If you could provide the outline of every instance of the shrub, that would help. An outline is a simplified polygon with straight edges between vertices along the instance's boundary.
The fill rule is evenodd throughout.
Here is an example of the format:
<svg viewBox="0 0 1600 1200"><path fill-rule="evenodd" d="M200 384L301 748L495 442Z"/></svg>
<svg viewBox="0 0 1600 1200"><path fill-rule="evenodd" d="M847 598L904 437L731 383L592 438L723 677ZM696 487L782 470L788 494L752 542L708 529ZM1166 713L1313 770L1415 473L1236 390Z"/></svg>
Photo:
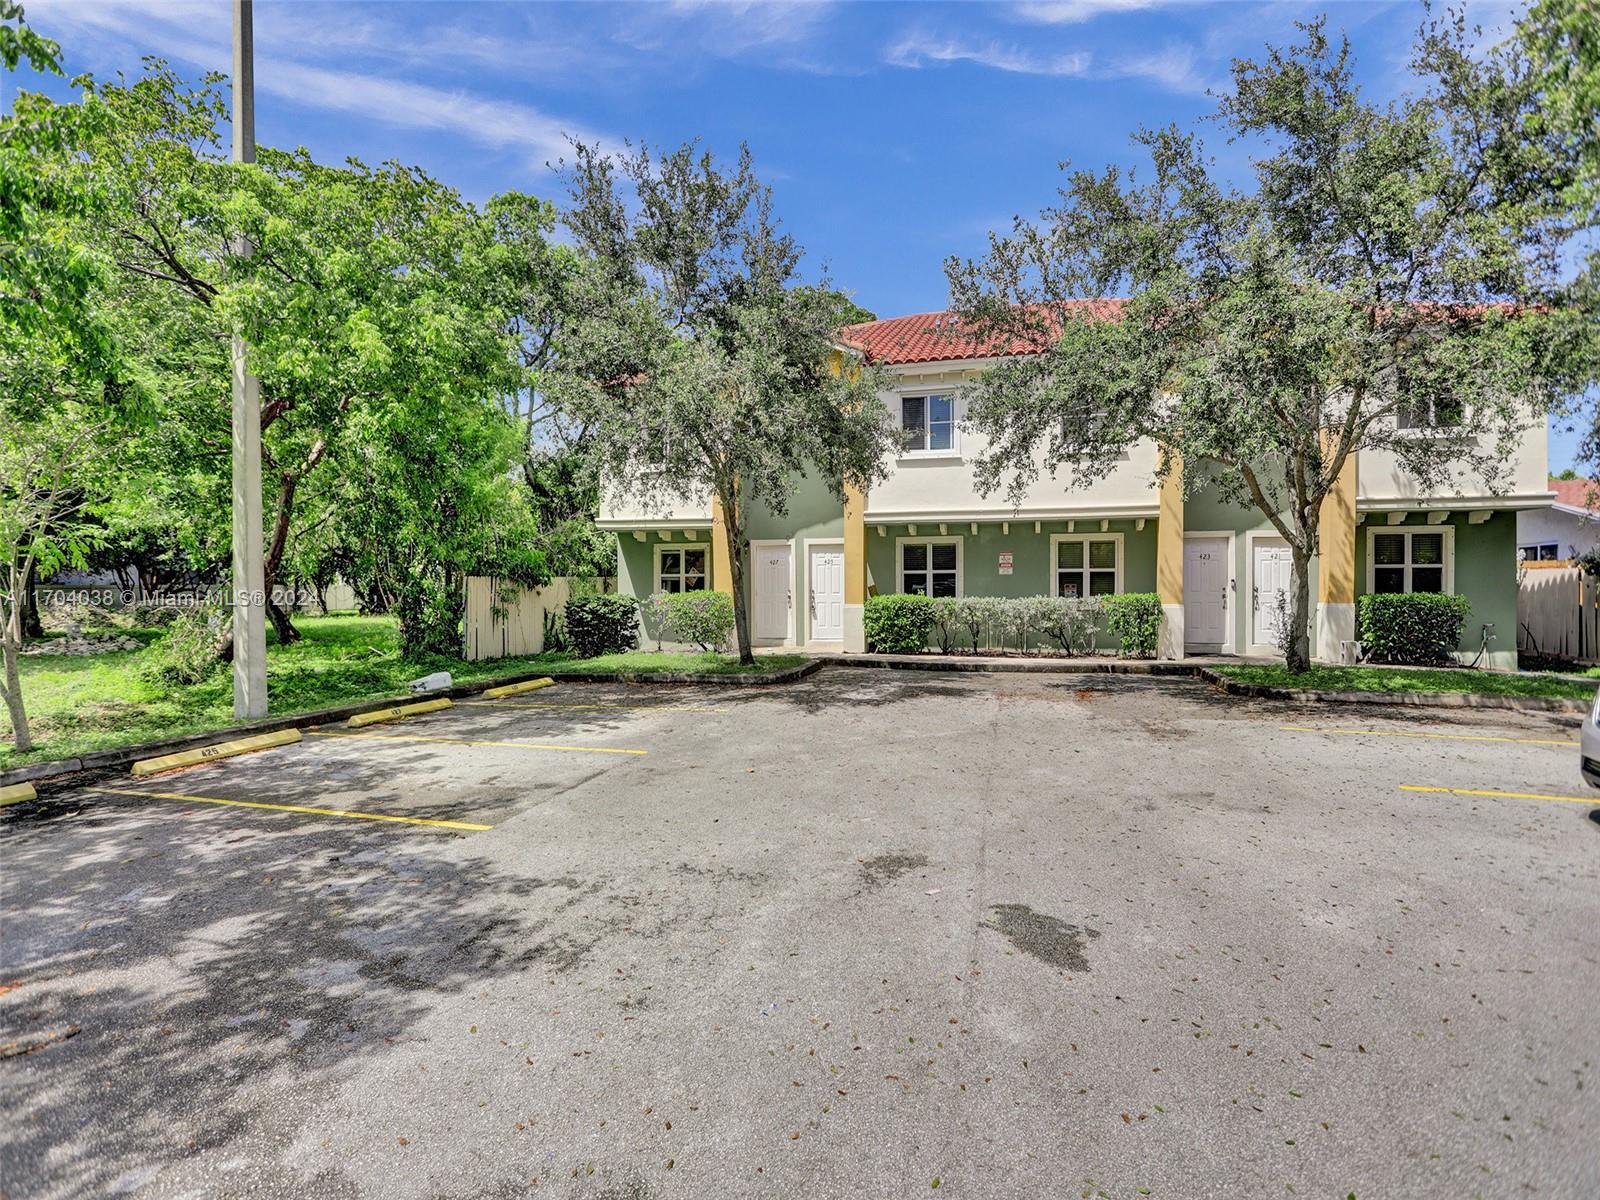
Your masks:
<svg viewBox="0 0 1600 1200"><path fill-rule="evenodd" d="M1160 597L1155 593L1125 593L1101 597L1105 615L1105 629L1118 638L1120 654L1125 657L1146 658L1154 657L1157 651L1160 625L1163 613Z"/></svg>
<svg viewBox="0 0 1600 1200"><path fill-rule="evenodd" d="M1042 639L1052 642L1065 654L1076 656L1091 652L1101 625L1103 606L1100 598L1045 597L1034 598L1031 602L1037 610L1034 625Z"/></svg>
<svg viewBox="0 0 1600 1200"><path fill-rule="evenodd" d="M144 651L140 657L140 673L151 682L168 685L191 685L203 681L221 666L217 653L225 615L219 610L195 607L176 609L163 637Z"/></svg>
<svg viewBox="0 0 1600 1200"><path fill-rule="evenodd" d="M640 606L644 621L644 626L647 633L652 631L657 651L661 650L664 637L666 633L667 605L670 593L657 591L651 594L642 601Z"/></svg>
<svg viewBox="0 0 1600 1200"><path fill-rule="evenodd" d="M963 599L952 597L940 597L933 600L934 616L934 629L936 633L940 650L948 655L955 650L958 637L966 628L961 616Z"/></svg>
<svg viewBox="0 0 1600 1200"><path fill-rule="evenodd" d="M462 625L464 597L459 588L451 587L419 573L405 580L399 589L394 608L399 623L398 636L401 655L408 660L429 656L458 657L462 651Z"/></svg>
<svg viewBox="0 0 1600 1200"><path fill-rule="evenodd" d="M869 597L864 606L863 623L866 643L871 650L881 653L907 654L918 653L926 647L928 636L934 629L937 617L934 600L925 596L894 594Z"/></svg>
<svg viewBox="0 0 1600 1200"><path fill-rule="evenodd" d="M991 617L991 605L989 599L984 597L962 597L956 599L952 607L952 620L960 625L968 634L974 652L983 645L983 632Z"/></svg>
<svg viewBox="0 0 1600 1200"><path fill-rule="evenodd" d="M1465 596L1433 593L1367 594L1359 598L1359 637L1372 659L1379 662L1425 665L1452 661L1452 653L1458 646L1471 606Z"/></svg>
<svg viewBox="0 0 1600 1200"><path fill-rule="evenodd" d="M692 592L659 594L661 603L656 607L657 596L651 596L651 603L661 613L661 627L672 641L697 644L704 651L718 651L726 646L734 628L735 620L732 595L719 591L690 591Z"/></svg>
<svg viewBox="0 0 1600 1200"><path fill-rule="evenodd" d="M590 658L608 654L629 652L638 649L638 603L630 596L611 594L596 594L569 599L565 607L564 618L568 642L580 658Z"/></svg>

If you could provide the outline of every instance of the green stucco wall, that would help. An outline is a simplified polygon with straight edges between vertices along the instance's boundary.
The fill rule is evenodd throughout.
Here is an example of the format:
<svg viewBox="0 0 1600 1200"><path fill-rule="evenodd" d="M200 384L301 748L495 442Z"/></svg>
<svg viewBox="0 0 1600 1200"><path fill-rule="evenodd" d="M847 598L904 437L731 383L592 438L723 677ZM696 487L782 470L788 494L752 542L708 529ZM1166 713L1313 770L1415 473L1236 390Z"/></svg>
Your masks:
<svg viewBox="0 0 1600 1200"><path fill-rule="evenodd" d="M630 595L642 601L655 590L656 547L667 544L677 549L691 548L704 549L708 552L707 564L709 580L714 554L709 530L697 530L697 540L689 542L681 531L674 531L669 539L664 539L659 532L647 532L645 542L638 541L630 531L618 533L618 562L617 589L619 594ZM646 613L641 611L641 641L646 647L653 649L660 631Z"/></svg>
<svg viewBox="0 0 1600 1200"><path fill-rule="evenodd" d="M948 534L940 535L937 523L917 523L917 538L959 538L962 545L962 595L971 596L1023 597L1055 594L1050 548L1052 535L1068 534L1068 521L1042 521L1037 534L1032 520L1010 521L1008 534L1001 523L979 523L975 535L970 522L947 522ZM1105 532L1120 534L1123 542L1121 588L1123 592L1155 592L1156 521L1151 517L1140 531L1135 520L1111 520ZM872 592L889 595L898 588L897 539L911 537L909 525L868 527L865 541ZM1077 521L1073 536L1093 536L1101 532L1098 519ZM1007 550L1013 555L1013 573L1008 576L999 573L999 555ZM1104 648L1115 648L1115 640L1102 638L1099 643Z"/></svg>
<svg viewBox="0 0 1600 1200"><path fill-rule="evenodd" d="M809 595L809 559L807 540L842 540L844 530L842 501L821 481L808 477L802 477L782 516L775 515L764 504L752 503L749 518L749 537L752 542L763 540L792 540L795 565L797 640L802 643L809 640L809 605L804 601ZM747 580L747 598L751 583Z"/></svg>
<svg viewBox="0 0 1600 1200"><path fill-rule="evenodd" d="M1516 616L1515 513L1502 510L1480 525L1471 525L1465 513L1452 514L1446 522L1454 537L1454 590L1468 599L1473 609L1462 635L1462 657L1468 661L1478 653L1483 623L1495 625L1486 666L1515 667ZM962 544L962 590L966 596L1027 596L1051 593L1050 536L1067 532L1067 521L1044 521L1036 534L1031 520L1010 521L1008 534L999 522L979 523L974 534L970 522L947 522L948 535L939 535L937 522L917 524L917 537L958 537ZM825 486L806 480L781 518L759 505L751 507L749 537L794 542L798 638L809 639L806 541L843 539L842 506ZM1232 614L1235 653L1251 650L1251 534L1277 536L1268 519L1259 512L1224 503L1212 490L1202 490L1186 501L1185 532L1234 534ZM1112 520L1107 529L1123 537L1122 589L1127 592L1155 591L1156 520L1151 517L1140 531L1133 520ZM644 599L654 588L655 547L663 543L660 534L651 532L643 543L624 531L618 538L618 591ZM908 525L867 527L866 556L873 592L886 595L897 588L896 538L911 537ZM1367 561L1370 530L1388 528L1384 514L1372 513L1356 529L1357 594L1368 591ZM673 534L669 544L711 547L709 531L701 530L697 543L686 542L681 532ZM999 575L998 560L1002 550L1013 553L1013 575ZM1319 563L1311 562L1312 610L1314 627ZM1404 527L1426 526L1425 513L1407 513ZM1078 521L1077 534L1098 532L1099 520ZM644 636L652 642L657 632L646 625Z"/></svg>
<svg viewBox="0 0 1600 1200"><path fill-rule="evenodd" d="M1516 575L1516 513L1498 510L1485 523L1471 525L1467 513L1452 513L1443 524L1453 530L1454 546L1453 592L1466 597L1473 608L1464 627L1459 656L1470 663L1482 646L1482 624L1494 624L1488 654L1480 665L1515 669L1518 585ZM1393 528L1428 528L1425 513L1409 513L1400 526L1390 527L1382 514L1370 514L1357 529L1356 566L1358 593L1369 592L1368 551L1372 532Z"/></svg>
<svg viewBox="0 0 1600 1200"><path fill-rule="evenodd" d="M1234 537L1232 572L1234 586L1230 596L1229 622L1233 630L1233 653L1244 654L1251 653L1253 629L1251 534L1267 537L1279 537L1278 532L1267 516L1254 507L1246 508L1228 503L1208 487L1192 494L1185 503L1185 536L1204 533L1233 533ZM1316 647L1316 609L1320 563L1314 556L1309 569L1312 637L1311 646Z"/></svg>

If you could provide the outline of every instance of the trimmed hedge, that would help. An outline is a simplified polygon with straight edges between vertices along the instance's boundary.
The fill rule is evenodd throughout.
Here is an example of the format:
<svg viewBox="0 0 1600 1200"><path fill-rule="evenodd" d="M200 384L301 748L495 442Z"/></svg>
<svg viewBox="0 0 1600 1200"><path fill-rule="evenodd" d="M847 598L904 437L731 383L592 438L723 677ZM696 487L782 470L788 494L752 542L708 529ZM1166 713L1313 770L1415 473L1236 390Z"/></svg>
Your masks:
<svg viewBox="0 0 1600 1200"><path fill-rule="evenodd" d="M1458 647L1471 607L1465 596L1437 593L1412 593L1408 594L1368 594L1358 597L1358 636L1370 657L1377 662L1417 665L1430 665L1453 661L1452 652Z"/></svg>
<svg viewBox="0 0 1600 1200"><path fill-rule="evenodd" d="M1157 652L1160 624L1163 614L1160 596L1155 593L1125 593L1100 597L1104 609L1106 630L1118 638L1120 653L1124 656L1138 658L1153 658Z"/></svg>
<svg viewBox="0 0 1600 1200"><path fill-rule="evenodd" d="M1077 598L1043 596L934 598L898 594L869 597L865 605L864 624L868 648L879 653L920 653L931 639L946 654L960 647L1026 650L1031 646L1040 652L1077 656L1094 652L1097 636L1104 630L1116 635L1123 657L1153 657L1156 653L1162 609L1158 595L1151 593Z"/></svg>
<svg viewBox="0 0 1600 1200"><path fill-rule="evenodd" d="M719 651L726 646L736 624L732 596L727 592L702 590L679 593L659 593L651 598L652 606L660 613L662 630L672 641L697 644L705 652Z"/></svg>
<svg viewBox="0 0 1600 1200"><path fill-rule="evenodd" d="M570 599L564 609L567 639L575 653L582 658L629 652L638 649L638 603L633 597L619 594L598 594Z"/></svg>
<svg viewBox="0 0 1600 1200"><path fill-rule="evenodd" d="M937 601L926 596L899 594L869 596L864 605L863 620L865 639L868 649L878 653L907 654L919 653L926 647L927 641L938 620Z"/></svg>

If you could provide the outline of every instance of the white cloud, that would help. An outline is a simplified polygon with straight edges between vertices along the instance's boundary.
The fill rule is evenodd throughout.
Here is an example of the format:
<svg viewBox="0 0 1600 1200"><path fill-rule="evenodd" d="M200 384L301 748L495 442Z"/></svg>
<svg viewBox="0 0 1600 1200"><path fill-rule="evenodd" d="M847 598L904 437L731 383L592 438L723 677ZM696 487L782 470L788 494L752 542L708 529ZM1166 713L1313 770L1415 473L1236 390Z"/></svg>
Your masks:
<svg viewBox="0 0 1600 1200"><path fill-rule="evenodd" d="M1044 24L1073 24L1089 21L1103 14L1137 11L1158 7L1171 0L1029 0L1016 5L1014 11L1023 20Z"/></svg>
<svg viewBox="0 0 1600 1200"><path fill-rule="evenodd" d="M600 135L526 105L372 75L355 74L274 58L257 63L256 88L303 105L362 116L398 127L458 133L478 143L496 147L514 147L531 152L533 164L542 166L569 152L567 134L588 142L605 141Z"/></svg>
<svg viewBox="0 0 1600 1200"><path fill-rule="evenodd" d="M1174 92L1196 94L1204 94L1210 88L1224 86L1224 80L1207 78L1197 65L1194 48L1175 44L1163 50L1118 61L1111 67L1110 74L1119 77L1131 77L1148 79Z"/></svg>
<svg viewBox="0 0 1600 1200"><path fill-rule="evenodd" d="M699 55L731 60L759 58L765 65L827 73L837 70L820 38L833 7L831 0L674 0L669 4L640 4L627 7L628 19L617 26L612 35L623 45L658 56Z"/></svg>
<svg viewBox="0 0 1600 1200"><path fill-rule="evenodd" d="M481 145L525 151L534 166L542 166L568 152L567 135L608 144L614 140L520 102L495 99L375 73L322 67L281 51L290 40L281 26L264 29L258 19L256 86L258 94L272 95L306 107L367 118L393 127L455 133ZM74 3L29 4L42 15L38 28L63 40L70 52L83 35L113 38L115 61L127 68L133 48L207 69L228 71L231 65L231 24L226 5L169 1L136 6L124 4ZM357 47L376 37L371 27L354 27L307 36L296 48L315 48L318 44Z"/></svg>
<svg viewBox="0 0 1600 1200"><path fill-rule="evenodd" d="M1086 52L1047 54L1036 53L995 41L982 42L911 32L885 48L884 60L891 65L914 69L936 64L966 62L1011 73L1053 76L1082 76L1088 72L1091 59Z"/></svg>

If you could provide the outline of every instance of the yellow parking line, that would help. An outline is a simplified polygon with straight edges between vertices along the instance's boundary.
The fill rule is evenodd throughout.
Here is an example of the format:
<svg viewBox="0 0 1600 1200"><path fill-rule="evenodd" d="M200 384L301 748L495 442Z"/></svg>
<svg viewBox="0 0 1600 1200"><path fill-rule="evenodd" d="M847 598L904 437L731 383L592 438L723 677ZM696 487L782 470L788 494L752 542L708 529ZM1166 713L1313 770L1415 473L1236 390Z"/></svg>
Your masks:
<svg viewBox="0 0 1600 1200"><path fill-rule="evenodd" d="M1448 734L1408 731L1390 731L1310 727L1283 725L1279 730L1312 733L1449 740L1463 740L1542 745L1566 747L1575 747L1580 743L1572 740L1504 737L1505 736Z"/></svg>
<svg viewBox="0 0 1600 1200"><path fill-rule="evenodd" d="M327 816L474 831L486 831L492 829L491 825L435 819L409 817L305 806L234 800L186 794L161 792L139 789L103 787L96 786L85 790L148 798L269 810L319 816Z"/></svg>
<svg viewBox="0 0 1600 1200"><path fill-rule="evenodd" d="M317 737L345 738L432 743L471 746L625 755L643 756L649 752L641 749L611 748L567 745L547 743L483 740L433 736L390 734L307 731Z"/></svg>
<svg viewBox="0 0 1600 1200"><path fill-rule="evenodd" d="M534 702L523 703L512 700L474 700L462 701L462 705L475 705L494 706L523 709L579 710L621 710L705 713L726 713L732 710L724 708L659 704L583 703L556 703Z"/></svg>
<svg viewBox="0 0 1600 1200"><path fill-rule="evenodd" d="M1441 793L1459 795L1584 803L1585 804L1600 804L1600 792L1590 796L1574 796L1516 792L1482 789L1472 789L1417 785L1399 785L1400 790L1425 793Z"/></svg>

